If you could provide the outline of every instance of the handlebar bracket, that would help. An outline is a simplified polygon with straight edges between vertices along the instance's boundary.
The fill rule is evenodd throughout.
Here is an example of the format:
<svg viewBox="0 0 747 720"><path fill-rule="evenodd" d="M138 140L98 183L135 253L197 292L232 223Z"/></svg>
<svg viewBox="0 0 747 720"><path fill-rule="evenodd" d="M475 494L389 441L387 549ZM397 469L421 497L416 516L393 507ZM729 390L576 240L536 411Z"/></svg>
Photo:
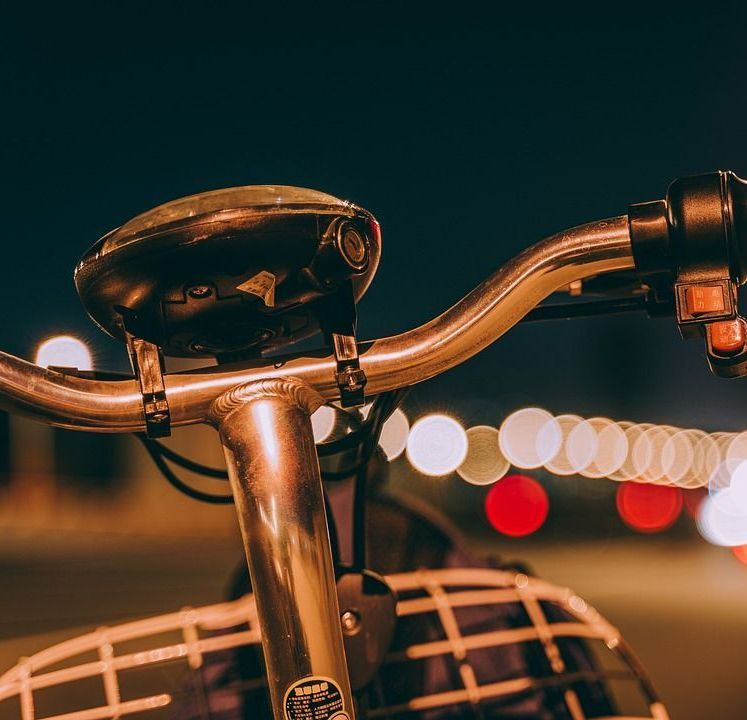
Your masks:
<svg viewBox="0 0 747 720"><path fill-rule="evenodd" d="M336 365L335 378L338 387L343 408L358 407L365 403L365 387L367 380L364 370L361 368L356 335L357 315L352 283L348 281L336 291L325 299L320 308L320 325L332 347Z"/></svg>
<svg viewBox="0 0 747 720"><path fill-rule="evenodd" d="M146 428L146 434L151 438L169 437L171 433L171 415L163 378L164 366L163 355L160 348L156 345L126 332L126 340L131 362L141 391Z"/></svg>

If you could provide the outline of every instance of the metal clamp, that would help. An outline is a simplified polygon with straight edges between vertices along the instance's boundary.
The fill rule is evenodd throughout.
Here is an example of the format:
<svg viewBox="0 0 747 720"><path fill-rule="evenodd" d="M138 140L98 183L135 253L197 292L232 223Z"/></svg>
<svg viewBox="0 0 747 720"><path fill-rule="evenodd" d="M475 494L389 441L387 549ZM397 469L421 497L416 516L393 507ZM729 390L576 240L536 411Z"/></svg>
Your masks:
<svg viewBox="0 0 747 720"><path fill-rule="evenodd" d="M171 416L163 376L163 356L158 346L135 336L127 331L126 336L128 349L134 372L139 382L143 404L147 435L151 438L168 437L171 433Z"/></svg>
<svg viewBox="0 0 747 720"><path fill-rule="evenodd" d="M367 379L365 373L360 366L356 337L332 332L331 337L336 366L335 376L341 397L341 403L344 408L362 406L366 400L364 392Z"/></svg>
<svg viewBox="0 0 747 720"><path fill-rule="evenodd" d="M367 380L365 373L360 366L356 336L357 314L352 284L350 279L321 301L319 308L320 326L332 348L336 364L335 379L339 390L342 407L346 408L362 406L365 401L364 391Z"/></svg>

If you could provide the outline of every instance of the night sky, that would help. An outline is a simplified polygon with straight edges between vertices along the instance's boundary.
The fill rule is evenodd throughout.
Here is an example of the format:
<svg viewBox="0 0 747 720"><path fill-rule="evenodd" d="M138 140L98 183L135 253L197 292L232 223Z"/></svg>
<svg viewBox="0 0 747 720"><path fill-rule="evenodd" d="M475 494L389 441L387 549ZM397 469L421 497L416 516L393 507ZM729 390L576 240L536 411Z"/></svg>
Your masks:
<svg viewBox="0 0 747 720"><path fill-rule="evenodd" d="M706 15L691 15L681 3L664 8L600 5L598 14L547 11L538 4L512 10L496 3L494 12L462 3L445 9L380 4L297 13L288 5L271 12L204 5L196 12L181 6L169 16L129 5L73 16L67 6L54 14L35 6L4 16L0 46L3 108L0 112L3 298L0 348L30 358L36 343L53 332L72 332L90 340L102 363L122 368L126 353L89 323L73 289L72 270L82 252L104 232L155 205L186 194L235 185L270 183L310 186L352 200L373 211L382 223L385 250L378 276L360 308L361 337L370 338L404 330L441 312L523 247L564 227L625 212L629 203L662 197L670 180L682 175L725 168L747 175L745 16L738 3L717 3ZM722 429L744 428L747 382L712 379L698 343L681 341L673 321L634 316L522 326L466 366L418 389L409 401L416 409L451 408L469 422L499 423L507 411L527 402L560 411Z"/></svg>

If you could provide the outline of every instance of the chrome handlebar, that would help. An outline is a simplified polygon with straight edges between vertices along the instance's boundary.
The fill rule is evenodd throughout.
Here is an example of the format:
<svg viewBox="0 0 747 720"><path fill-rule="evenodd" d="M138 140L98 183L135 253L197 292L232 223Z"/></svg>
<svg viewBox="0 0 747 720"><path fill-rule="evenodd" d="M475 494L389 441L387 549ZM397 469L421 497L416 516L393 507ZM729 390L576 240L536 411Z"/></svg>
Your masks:
<svg viewBox="0 0 747 720"><path fill-rule="evenodd" d="M494 342L550 294L579 279L634 267L627 215L582 225L548 237L520 253L443 314L421 326L401 334L360 344L360 364L367 377L366 393L373 395L425 381L463 362ZM136 380L105 381L82 378L48 370L8 354L0 353L0 408L58 427L101 432L131 432L145 430L141 393ZM265 360L260 364L222 367L165 375L165 384L173 426L205 422L215 399L234 386L262 379L294 376L308 383L328 401L339 399L334 356L298 356Z"/></svg>

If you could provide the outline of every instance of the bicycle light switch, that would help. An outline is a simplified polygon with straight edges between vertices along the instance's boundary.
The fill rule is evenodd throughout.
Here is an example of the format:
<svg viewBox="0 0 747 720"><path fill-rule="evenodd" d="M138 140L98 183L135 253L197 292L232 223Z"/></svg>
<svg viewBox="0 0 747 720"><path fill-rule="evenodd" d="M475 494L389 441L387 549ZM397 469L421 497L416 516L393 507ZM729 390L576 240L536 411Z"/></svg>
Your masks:
<svg viewBox="0 0 747 720"><path fill-rule="evenodd" d="M731 172L721 171L676 180L670 185L665 200L632 205L629 210L629 227L637 273L650 292L651 307L672 307L683 337L703 336L709 364L714 373L728 378L747 375L747 351L745 347L745 325L738 311L737 288L747 281L747 184Z"/></svg>

